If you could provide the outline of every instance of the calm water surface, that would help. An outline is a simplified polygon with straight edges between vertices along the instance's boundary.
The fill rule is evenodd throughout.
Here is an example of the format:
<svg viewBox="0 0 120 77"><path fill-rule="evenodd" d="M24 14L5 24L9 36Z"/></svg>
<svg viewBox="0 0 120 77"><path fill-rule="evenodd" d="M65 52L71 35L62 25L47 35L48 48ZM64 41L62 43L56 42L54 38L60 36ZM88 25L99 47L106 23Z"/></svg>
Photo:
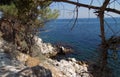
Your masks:
<svg viewBox="0 0 120 77"><path fill-rule="evenodd" d="M57 43L59 42L68 44L72 46L75 51L75 54L70 55L80 60L93 61L97 61L98 56L99 58L99 53L98 49L101 41L99 36L100 34L100 29L99 20L96 18L90 18L88 19L78 19L77 23L76 24L72 30L71 29L73 25L74 21L74 19L58 19L50 22L46 24L47 25L43 28L44 30L45 31L41 31L40 36L43 40L44 42ZM120 18L116 18L114 19L110 18L106 18L105 21L105 32L108 39L111 35L120 35ZM109 66L113 69L115 76L116 77L120 77L120 53L118 50L118 59L116 60L110 59L109 62ZM112 56L110 51L110 56Z"/></svg>

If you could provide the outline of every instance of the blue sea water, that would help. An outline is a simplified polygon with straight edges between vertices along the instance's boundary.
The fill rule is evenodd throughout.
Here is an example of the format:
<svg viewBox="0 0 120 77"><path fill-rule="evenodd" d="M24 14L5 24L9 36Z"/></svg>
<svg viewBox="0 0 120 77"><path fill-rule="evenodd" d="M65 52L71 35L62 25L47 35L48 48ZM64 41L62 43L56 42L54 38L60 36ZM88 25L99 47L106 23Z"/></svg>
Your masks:
<svg viewBox="0 0 120 77"><path fill-rule="evenodd" d="M84 18L82 19L78 19L72 30L71 29L73 26L75 20L73 19L61 19L53 20L47 23L43 29L45 30L40 32L40 36L43 40L45 42L49 42L53 44L59 42L68 44L72 46L75 51L75 53L70 56L72 56L80 60L91 61L97 61L99 56L99 52L98 49L101 42L100 33L100 26L99 19L95 18ZM120 18L105 18L105 29L106 37L109 38L110 36L119 35L120 35ZM113 69L115 77L120 77L120 58L119 58L120 53L118 50L118 59L116 60L110 59L109 62L109 66Z"/></svg>

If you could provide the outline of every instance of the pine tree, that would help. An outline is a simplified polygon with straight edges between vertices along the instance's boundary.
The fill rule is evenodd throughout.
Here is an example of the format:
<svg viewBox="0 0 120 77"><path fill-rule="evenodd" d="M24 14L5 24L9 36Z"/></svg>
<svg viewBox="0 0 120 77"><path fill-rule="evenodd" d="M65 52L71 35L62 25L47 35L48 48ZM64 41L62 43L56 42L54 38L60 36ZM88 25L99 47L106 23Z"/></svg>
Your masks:
<svg viewBox="0 0 120 77"><path fill-rule="evenodd" d="M38 32L40 27L44 26L45 23L52 19L54 19L58 17L59 13L59 11L57 10L51 10L49 6L52 2L50 1L44 2L43 0L42 2L39 0L0 0L0 9L2 13L3 11L2 19L0 21L0 29L3 34L3 38L7 41L12 43L16 45L16 46L21 48L20 51L27 53L32 54L32 48L34 44L35 43L33 39L34 37Z"/></svg>

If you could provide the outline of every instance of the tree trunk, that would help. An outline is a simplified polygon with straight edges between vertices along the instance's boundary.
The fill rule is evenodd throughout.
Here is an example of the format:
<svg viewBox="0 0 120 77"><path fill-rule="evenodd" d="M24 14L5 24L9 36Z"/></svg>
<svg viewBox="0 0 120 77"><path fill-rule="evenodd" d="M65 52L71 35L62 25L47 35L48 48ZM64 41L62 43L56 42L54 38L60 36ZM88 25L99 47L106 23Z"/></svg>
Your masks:
<svg viewBox="0 0 120 77"><path fill-rule="evenodd" d="M101 46L102 56L101 54L102 58L102 65L106 65L107 63L107 54L108 50L105 36L104 22L104 12L100 12L99 15L100 20L100 24L101 36L101 41L102 39L101 44L102 42ZM102 68L103 70L103 67Z"/></svg>
<svg viewBox="0 0 120 77"><path fill-rule="evenodd" d="M101 56L101 61L100 68L101 66L100 70L101 74L100 77L104 77L105 75L104 74L106 71L105 70L107 63L108 49L105 35L104 22L104 12L110 0L105 0L101 8L100 9L99 14L100 24L101 38L101 53L102 51Z"/></svg>

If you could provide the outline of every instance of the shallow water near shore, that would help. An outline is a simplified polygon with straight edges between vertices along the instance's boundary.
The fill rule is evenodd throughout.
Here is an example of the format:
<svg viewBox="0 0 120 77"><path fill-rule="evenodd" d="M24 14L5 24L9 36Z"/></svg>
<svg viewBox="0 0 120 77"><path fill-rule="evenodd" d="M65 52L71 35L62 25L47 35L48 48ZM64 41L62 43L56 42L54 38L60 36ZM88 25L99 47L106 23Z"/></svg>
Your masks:
<svg viewBox="0 0 120 77"><path fill-rule="evenodd" d="M101 42L99 35L100 35L100 31L99 20L96 18L89 18L87 19L78 19L77 23L76 24L72 30L71 29L73 25L74 21L74 19L59 19L51 21L48 23L47 23L45 27L41 29L40 36L43 40L45 42L49 42L53 44L58 43L62 43L67 44L71 46L72 46L75 51L74 53L69 55L69 56L74 57L79 60L90 61L92 61L97 62L99 57L99 50L100 40ZM105 27L106 29L105 32L108 39L111 35L114 35L113 31L114 31L116 35L120 35L120 18L116 18L114 19L110 18L106 18L105 20L109 26L107 24ZM109 65L113 70L115 77L120 77L119 72L120 74L120 52L118 52L118 58L117 60L109 59ZM111 57L111 52L109 54ZM112 31L111 29L112 27Z"/></svg>

